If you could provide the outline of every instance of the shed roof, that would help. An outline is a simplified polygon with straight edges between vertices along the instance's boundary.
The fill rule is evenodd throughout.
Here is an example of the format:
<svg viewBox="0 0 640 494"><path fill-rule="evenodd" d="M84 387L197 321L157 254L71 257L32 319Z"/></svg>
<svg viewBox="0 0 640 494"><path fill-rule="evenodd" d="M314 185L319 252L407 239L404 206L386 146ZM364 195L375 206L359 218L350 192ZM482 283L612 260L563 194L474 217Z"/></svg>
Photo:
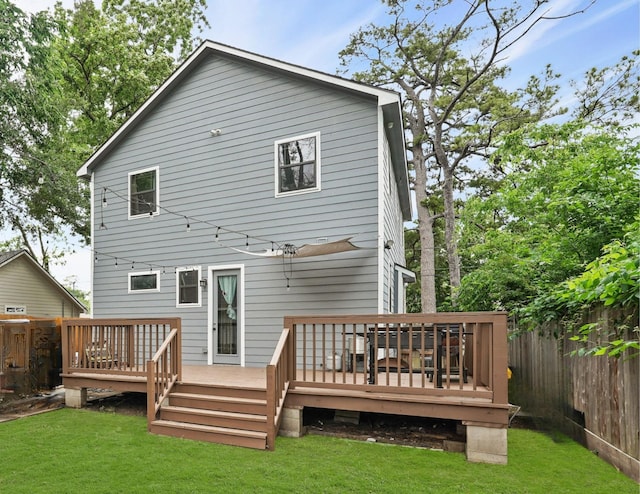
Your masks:
<svg viewBox="0 0 640 494"><path fill-rule="evenodd" d="M32 257L30 253L25 249L19 249L21 250L16 250L1 252L0 250L0 268L1 268L21 257L24 257L36 270L40 274L49 280L61 294L65 296L82 311L86 311L86 307L71 293L62 285Z"/></svg>

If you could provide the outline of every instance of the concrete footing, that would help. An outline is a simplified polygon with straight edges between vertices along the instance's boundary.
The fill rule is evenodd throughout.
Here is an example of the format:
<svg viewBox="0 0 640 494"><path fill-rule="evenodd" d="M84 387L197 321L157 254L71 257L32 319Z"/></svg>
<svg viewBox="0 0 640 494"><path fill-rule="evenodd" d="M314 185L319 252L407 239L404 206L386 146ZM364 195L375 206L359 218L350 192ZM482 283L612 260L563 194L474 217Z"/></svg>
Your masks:
<svg viewBox="0 0 640 494"><path fill-rule="evenodd" d="M497 464L507 464L507 428L499 428L482 426L466 424L466 458L470 462Z"/></svg>
<svg viewBox="0 0 640 494"><path fill-rule="evenodd" d="M87 388L65 388L65 406L72 408L81 408L86 405L87 401Z"/></svg>
<svg viewBox="0 0 640 494"><path fill-rule="evenodd" d="M282 418L279 431L279 435L287 437L300 437L306 434L306 428L303 424L303 407L297 407L293 408L283 408L282 413Z"/></svg>

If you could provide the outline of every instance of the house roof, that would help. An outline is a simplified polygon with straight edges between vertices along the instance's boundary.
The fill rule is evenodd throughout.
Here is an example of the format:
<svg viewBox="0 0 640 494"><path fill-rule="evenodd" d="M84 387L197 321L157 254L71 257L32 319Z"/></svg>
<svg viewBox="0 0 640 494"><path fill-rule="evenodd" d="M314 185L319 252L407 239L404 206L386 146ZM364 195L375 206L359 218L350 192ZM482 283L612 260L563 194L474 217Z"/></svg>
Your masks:
<svg viewBox="0 0 640 494"><path fill-rule="evenodd" d="M248 62L254 63L345 90L376 98L379 106L382 110L395 174L398 184L402 212L405 220L411 219L411 205L409 189L408 171L402 121L402 109L400 95L394 91L377 87L282 61L211 41L205 41L170 76L110 138L100 147L93 154L77 172L77 176L89 179L92 171L109 153L135 126L142 118L158 105L160 101L206 57L214 53L221 53Z"/></svg>
<svg viewBox="0 0 640 494"><path fill-rule="evenodd" d="M65 296L82 311L86 311L86 307L62 285L31 256L28 251L24 249L10 251L0 252L0 268L1 268L21 257L23 257L43 276L53 283L56 289L60 291Z"/></svg>

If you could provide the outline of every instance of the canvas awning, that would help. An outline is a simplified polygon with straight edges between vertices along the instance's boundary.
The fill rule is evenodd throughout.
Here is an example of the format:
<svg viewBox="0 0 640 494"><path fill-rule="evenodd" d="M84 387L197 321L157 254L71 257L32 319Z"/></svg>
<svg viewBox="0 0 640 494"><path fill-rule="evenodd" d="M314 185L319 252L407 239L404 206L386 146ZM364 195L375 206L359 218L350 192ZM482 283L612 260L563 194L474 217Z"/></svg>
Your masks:
<svg viewBox="0 0 640 494"><path fill-rule="evenodd" d="M327 255L356 250L361 249L350 241L352 236L341 240L330 242L307 244L297 247L290 244L286 244L280 248L274 249L270 249L260 252L254 252L231 247L230 248L238 252L250 255L264 257L276 257L287 256L297 258Z"/></svg>

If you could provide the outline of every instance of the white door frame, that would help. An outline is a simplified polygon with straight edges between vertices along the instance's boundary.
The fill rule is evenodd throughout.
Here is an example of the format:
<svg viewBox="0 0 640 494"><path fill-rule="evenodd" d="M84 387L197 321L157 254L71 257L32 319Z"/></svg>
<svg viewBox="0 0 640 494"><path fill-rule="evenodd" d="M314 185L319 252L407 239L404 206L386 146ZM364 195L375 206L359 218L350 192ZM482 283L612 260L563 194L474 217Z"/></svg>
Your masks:
<svg viewBox="0 0 640 494"><path fill-rule="evenodd" d="M212 328L214 316L213 309L213 299L216 288L214 284L214 272L218 271L233 270L239 270L239 288L237 292L237 297L239 321L238 329L240 361L240 366L245 367L245 272L243 264L231 264L227 265L215 265L207 267L207 284L208 288L207 299L208 314L207 321L207 327L208 365L214 364L213 360L214 350L214 341Z"/></svg>

